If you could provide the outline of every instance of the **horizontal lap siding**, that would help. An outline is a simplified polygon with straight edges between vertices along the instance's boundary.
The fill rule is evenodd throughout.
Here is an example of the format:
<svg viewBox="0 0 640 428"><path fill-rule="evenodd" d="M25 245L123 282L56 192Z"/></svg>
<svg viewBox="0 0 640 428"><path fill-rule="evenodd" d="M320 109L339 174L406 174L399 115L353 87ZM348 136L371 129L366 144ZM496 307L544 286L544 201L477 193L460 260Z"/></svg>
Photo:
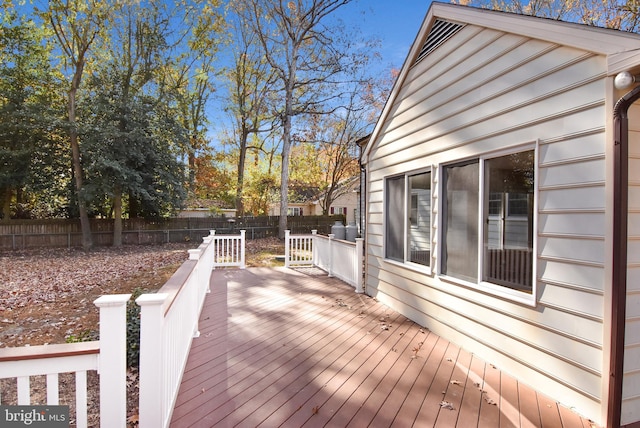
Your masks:
<svg viewBox="0 0 640 428"><path fill-rule="evenodd" d="M628 264L627 287L627 315L625 341L625 354L623 392L622 422L626 423L640 420L640 106L634 105L629 111L630 144L629 151L629 191Z"/></svg>
<svg viewBox="0 0 640 428"><path fill-rule="evenodd" d="M592 418L599 420L602 366L605 208L604 59L590 53L472 26L467 26L411 69L370 152L368 181L367 292L438 333L477 353L512 374ZM384 260L384 177L441 164L539 141L538 166L538 300L535 307L528 307L478 290L442 280L436 273L429 276L405 266ZM434 218L438 219L439 190L436 185L433 204ZM438 249L437 232L434 228L434 248Z"/></svg>

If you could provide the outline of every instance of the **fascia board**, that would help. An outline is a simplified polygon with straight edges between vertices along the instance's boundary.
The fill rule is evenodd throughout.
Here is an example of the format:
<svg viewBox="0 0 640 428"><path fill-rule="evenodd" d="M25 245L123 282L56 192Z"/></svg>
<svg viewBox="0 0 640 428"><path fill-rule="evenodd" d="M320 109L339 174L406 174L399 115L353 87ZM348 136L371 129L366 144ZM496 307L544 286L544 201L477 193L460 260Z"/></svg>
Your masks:
<svg viewBox="0 0 640 428"><path fill-rule="evenodd" d="M640 35L638 34L522 15L443 3L433 2L429 9L385 105L362 155L361 162L364 164L368 163L368 156L392 107L414 59L418 53L427 32L436 18L465 24L481 26L546 41L555 44L568 46L594 53L607 56L609 75L632 68L640 64Z"/></svg>

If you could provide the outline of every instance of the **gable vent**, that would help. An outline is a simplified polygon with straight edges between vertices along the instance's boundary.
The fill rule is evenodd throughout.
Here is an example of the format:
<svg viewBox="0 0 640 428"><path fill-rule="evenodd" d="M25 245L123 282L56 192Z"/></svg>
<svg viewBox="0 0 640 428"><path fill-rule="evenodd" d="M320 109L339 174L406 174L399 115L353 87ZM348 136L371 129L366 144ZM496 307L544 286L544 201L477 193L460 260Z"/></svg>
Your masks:
<svg viewBox="0 0 640 428"><path fill-rule="evenodd" d="M461 24L449 22L442 20L436 19L427 38L418 55L414 63L414 64L420 61L436 48L447 40L464 26Z"/></svg>

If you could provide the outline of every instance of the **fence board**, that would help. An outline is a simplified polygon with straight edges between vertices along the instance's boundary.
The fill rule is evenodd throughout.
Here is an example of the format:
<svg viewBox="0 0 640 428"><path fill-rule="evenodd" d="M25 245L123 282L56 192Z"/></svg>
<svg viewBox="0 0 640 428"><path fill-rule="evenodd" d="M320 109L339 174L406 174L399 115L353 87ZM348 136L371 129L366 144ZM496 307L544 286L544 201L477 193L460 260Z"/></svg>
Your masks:
<svg viewBox="0 0 640 428"><path fill-rule="evenodd" d="M242 229L246 230L246 239L255 239L278 236L279 216L237 218L231 222L226 218L189 218L123 219L122 243L126 245L137 245L158 244L174 242L199 241L209 234L209 230L215 230L220 234L237 234ZM0 222L0 250L12 250L43 247L82 247L82 238L79 219L40 219L38 220L15 220L5 223ZM297 234L309 233L314 229L323 234L328 234L336 220L345 220L340 216L297 216L288 218L288 229ZM95 246L108 246L113 244L113 219L89 219Z"/></svg>

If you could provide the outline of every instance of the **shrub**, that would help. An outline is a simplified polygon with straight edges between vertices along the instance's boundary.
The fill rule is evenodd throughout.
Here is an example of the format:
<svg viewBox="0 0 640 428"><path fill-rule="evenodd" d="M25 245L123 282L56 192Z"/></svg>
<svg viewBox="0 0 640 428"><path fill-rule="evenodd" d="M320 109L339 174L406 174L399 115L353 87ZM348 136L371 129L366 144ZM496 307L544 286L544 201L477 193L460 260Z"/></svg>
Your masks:
<svg viewBox="0 0 640 428"><path fill-rule="evenodd" d="M127 304L127 367L139 367L140 349L140 307L135 302L136 298L149 291L143 288L138 287L132 292L132 296L130 300Z"/></svg>

